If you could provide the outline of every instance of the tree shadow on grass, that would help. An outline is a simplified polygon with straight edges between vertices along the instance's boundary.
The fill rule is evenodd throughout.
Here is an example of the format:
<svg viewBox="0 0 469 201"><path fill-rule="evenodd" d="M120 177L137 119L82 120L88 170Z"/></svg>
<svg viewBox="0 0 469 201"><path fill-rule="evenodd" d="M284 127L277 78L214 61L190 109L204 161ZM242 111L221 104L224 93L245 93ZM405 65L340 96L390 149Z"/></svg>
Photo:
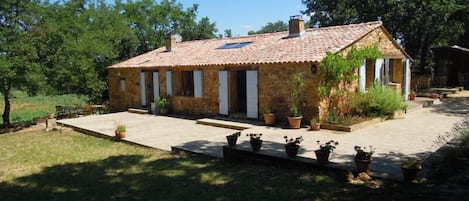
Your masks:
<svg viewBox="0 0 469 201"><path fill-rule="evenodd" d="M153 159L140 155L123 155L121 156L113 156L102 160L89 162L64 164L45 168L39 173L17 178L11 181L0 183L0 200L6 201L13 200L308 200L323 199L331 194L340 197L342 190L347 185L342 181L337 181L333 175L321 174L315 175L305 171L286 170L273 166L263 166L247 164L227 164L217 160L204 157L198 157L172 156L167 158Z"/></svg>

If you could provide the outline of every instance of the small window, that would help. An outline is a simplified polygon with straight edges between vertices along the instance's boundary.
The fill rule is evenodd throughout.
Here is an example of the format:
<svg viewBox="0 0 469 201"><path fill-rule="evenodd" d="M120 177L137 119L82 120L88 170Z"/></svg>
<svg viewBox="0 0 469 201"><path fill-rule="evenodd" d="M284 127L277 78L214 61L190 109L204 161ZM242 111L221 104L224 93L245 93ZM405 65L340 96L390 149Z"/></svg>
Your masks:
<svg viewBox="0 0 469 201"><path fill-rule="evenodd" d="M221 46L216 49L229 49L242 48L252 43L253 42L241 42L239 43L228 43Z"/></svg>
<svg viewBox="0 0 469 201"><path fill-rule="evenodd" d="M183 96L194 96L194 78L193 71L182 71L181 74L181 86L180 95Z"/></svg>
<svg viewBox="0 0 469 201"><path fill-rule="evenodd" d="M125 83L125 79L120 79L119 81L119 85L120 91L125 91L126 89Z"/></svg>

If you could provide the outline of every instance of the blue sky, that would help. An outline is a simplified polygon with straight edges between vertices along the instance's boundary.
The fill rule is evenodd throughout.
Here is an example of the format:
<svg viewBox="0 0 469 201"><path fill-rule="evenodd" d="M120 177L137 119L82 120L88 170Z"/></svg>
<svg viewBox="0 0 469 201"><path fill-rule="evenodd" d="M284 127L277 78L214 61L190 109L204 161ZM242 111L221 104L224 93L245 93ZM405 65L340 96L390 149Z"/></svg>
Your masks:
<svg viewBox="0 0 469 201"><path fill-rule="evenodd" d="M305 10L305 6L301 3L301 0L177 0L186 8L195 3L199 4L198 13L198 18L207 17L213 22L215 22L219 32L220 33L227 29L231 29L234 36L238 36L247 35L247 32L251 30L258 30L269 22L275 22L279 20L286 22L289 20L289 16L301 14L300 11Z"/></svg>

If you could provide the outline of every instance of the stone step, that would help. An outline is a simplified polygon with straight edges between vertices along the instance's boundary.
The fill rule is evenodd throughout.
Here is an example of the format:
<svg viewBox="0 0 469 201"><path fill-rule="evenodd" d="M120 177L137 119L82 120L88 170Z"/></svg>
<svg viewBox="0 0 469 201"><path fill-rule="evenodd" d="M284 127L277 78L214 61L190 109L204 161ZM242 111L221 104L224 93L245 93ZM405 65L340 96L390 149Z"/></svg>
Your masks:
<svg viewBox="0 0 469 201"><path fill-rule="evenodd" d="M236 122L221 120L206 118L202 118L204 119L199 119L195 122L198 124L213 126L218 127L233 129L238 130L244 130L253 127L253 125L249 124Z"/></svg>
<svg viewBox="0 0 469 201"><path fill-rule="evenodd" d="M129 113L144 114L149 114L149 111L144 109L129 108L128 111Z"/></svg>

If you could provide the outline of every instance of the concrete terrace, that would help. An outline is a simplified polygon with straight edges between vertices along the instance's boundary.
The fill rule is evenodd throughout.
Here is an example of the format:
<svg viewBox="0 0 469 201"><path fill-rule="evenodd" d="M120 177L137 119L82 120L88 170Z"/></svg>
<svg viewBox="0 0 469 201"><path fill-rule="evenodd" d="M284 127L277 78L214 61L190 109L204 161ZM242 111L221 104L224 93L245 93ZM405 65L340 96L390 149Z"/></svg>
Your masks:
<svg viewBox="0 0 469 201"><path fill-rule="evenodd" d="M263 133L264 143L260 153L281 157L286 157L283 146L284 142L283 136L295 137L303 136L304 141L301 145L299 156L315 159L314 150L318 149L317 140L324 142L332 139L341 143L331 155L330 160L348 169L353 170L353 157L355 153L353 147L357 145L364 146L372 146L377 149L370 168L376 176L401 180L400 163L407 157L416 157L424 159L441 147L449 137L445 134L452 129L454 124L460 121L468 114L469 98L465 97L454 97L444 100L439 104L423 108L414 108L407 114L405 119L389 120L350 133L327 130L312 132L304 128L296 130L250 124L241 124L249 128L242 131L242 136L238 139L238 143L241 148L249 148L249 138L244 135L250 133ZM227 145L225 136L237 130L196 124L196 120L180 118L123 112L96 116L90 116L73 119L60 120L59 123L72 127L107 136L114 136L114 129L117 122L125 123L127 127L127 136L126 141L171 152L171 147L220 158L222 157L222 146Z"/></svg>

